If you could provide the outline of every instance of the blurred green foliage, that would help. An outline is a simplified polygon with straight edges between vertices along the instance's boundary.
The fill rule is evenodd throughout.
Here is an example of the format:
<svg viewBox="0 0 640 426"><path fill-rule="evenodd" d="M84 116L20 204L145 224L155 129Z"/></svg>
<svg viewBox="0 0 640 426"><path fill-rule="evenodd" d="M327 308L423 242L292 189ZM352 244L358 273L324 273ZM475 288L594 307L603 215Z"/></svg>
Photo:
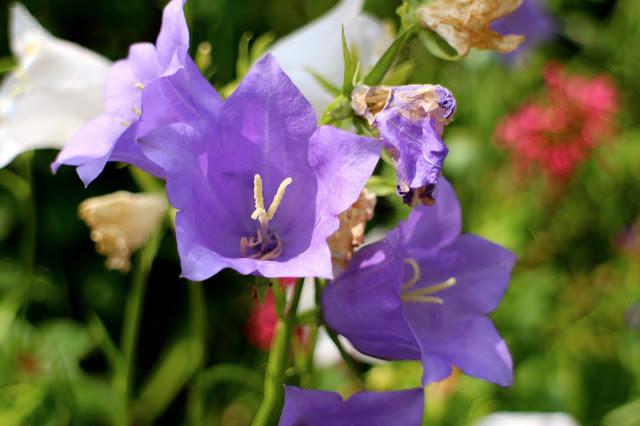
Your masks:
<svg viewBox="0 0 640 426"><path fill-rule="evenodd" d="M640 59L640 3L636 0L549 0L560 31L556 40L533 52L523 64L508 64L492 53L477 52L457 63L431 57L417 40L409 45L395 78L418 83L439 83L453 90L460 108L455 122L447 128L445 139L451 149L445 172L455 186L463 206L465 229L509 247L520 256L512 284L494 319L509 344L515 361L515 386L505 389L460 375L427 389L426 425L460 426L494 410L567 411L585 426L640 426L640 320L629 320L640 311L640 249L620 246L618 237L630 229L640 216ZM116 350L130 277L105 269L75 211L82 199L123 189L136 191L136 184L125 168L113 164L86 190L69 167L52 177L48 169L55 152L36 152L31 173L25 174L22 157L0 174L0 425L118 425L124 415L121 396L115 394L119 357ZM180 278L173 235L166 233L149 278L133 379L139 417L163 425L180 425L198 411L189 395L193 386L200 386L205 396L203 425L247 425L260 402L265 354L249 346L241 330L252 302L251 281L226 270L203 285L208 316L204 352L189 341L190 299L188 284ZM599 147L567 186L559 190L541 177L516 180L507 155L492 144L496 122L542 88L541 66L550 60L560 61L572 71L589 75L605 72L613 76L623 97L618 136ZM328 10L336 0L190 0L187 8L194 48L205 40L212 44L212 81L219 89L235 79L238 46L244 33L284 35ZM25 5L54 35L80 43L113 59L124 57L131 42L153 39L158 29L163 1L115 0L81 4L74 0L25 0ZM381 390L418 385L421 367L413 363L390 363L367 370L367 386ZM24 262L29 242L27 204L32 178L37 222L35 269L31 287L23 285L29 274ZM350 392L355 389L344 366L315 370L313 386ZM388 228L408 212L392 194L380 199L372 226ZM366 10L398 26L397 1L369 0ZM8 9L0 6L0 58L8 55L5 25ZM384 192L386 178L393 179L393 172L385 164L373 186ZM185 387L200 356L208 369Z"/></svg>

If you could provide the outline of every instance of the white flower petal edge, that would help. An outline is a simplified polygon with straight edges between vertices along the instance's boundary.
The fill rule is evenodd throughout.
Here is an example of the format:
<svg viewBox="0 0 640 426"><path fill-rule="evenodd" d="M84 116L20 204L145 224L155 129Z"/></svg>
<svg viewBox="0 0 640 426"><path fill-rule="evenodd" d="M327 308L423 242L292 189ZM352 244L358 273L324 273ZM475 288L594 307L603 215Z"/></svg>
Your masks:
<svg viewBox="0 0 640 426"><path fill-rule="evenodd" d="M374 64L392 42L392 37L385 29L382 22L362 12L364 0L343 0L324 15L277 41L270 50L284 70L313 106L316 113L322 113L333 98L315 79L308 70L312 70L336 86L341 85L343 74L341 28L344 24L346 38L350 46L355 46L359 54L362 71L366 70Z"/></svg>
<svg viewBox="0 0 640 426"><path fill-rule="evenodd" d="M76 44L53 37L39 24L23 5L17 3L10 8L9 29L10 47L18 62L17 68L5 77L0 86L0 167L4 167L21 153L39 148L60 148L85 122L102 112L104 84L110 63L106 58Z"/></svg>
<svg viewBox="0 0 640 426"><path fill-rule="evenodd" d="M504 412L492 414L478 421L474 426L578 426L578 423L565 413L537 413L533 412L525 413L515 413Z"/></svg>

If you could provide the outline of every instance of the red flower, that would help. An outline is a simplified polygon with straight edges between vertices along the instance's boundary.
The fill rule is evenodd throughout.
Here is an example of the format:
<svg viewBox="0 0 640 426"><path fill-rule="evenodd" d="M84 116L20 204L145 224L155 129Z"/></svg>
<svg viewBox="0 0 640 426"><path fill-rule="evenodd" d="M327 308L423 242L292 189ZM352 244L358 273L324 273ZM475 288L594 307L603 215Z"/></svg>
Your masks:
<svg viewBox="0 0 640 426"><path fill-rule="evenodd" d="M546 87L539 99L525 102L518 111L504 118L497 128L495 137L500 147L511 150L519 169L527 170L536 165L550 178L557 181L566 181L572 176L577 166L588 158L595 147L615 134L615 121L618 110L618 94L615 85L608 76L603 75L590 79L580 76L567 74L561 65L553 63L546 66L543 72Z"/></svg>
<svg viewBox="0 0 640 426"><path fill-rule="evenodd" d="M250 314L244 326L244 331L250 344L262 350L267 351L271 348L272 341L276 324L278 319L275 306L275 297L270 289L266 294L263 305L256 297ZM280 278L278 281L279 285L284 288L296 284L296 278Z"/></svg>

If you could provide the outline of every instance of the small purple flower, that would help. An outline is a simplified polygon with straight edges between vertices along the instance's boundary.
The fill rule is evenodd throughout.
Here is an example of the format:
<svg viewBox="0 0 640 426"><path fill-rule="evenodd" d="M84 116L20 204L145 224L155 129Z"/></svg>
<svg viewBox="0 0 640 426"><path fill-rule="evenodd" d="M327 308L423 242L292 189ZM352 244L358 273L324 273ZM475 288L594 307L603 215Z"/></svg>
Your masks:
<svg viewBox="0 0 640 426"><path fill-rule="evenodd" d="M407 220L389 233L385 240L366 247L356 253L347 270L324 290L322 300L324 316L329 326L348 339L361 352L379 358L395 360L421 360L424 368L423 385L443 379L450 375L453 364L466 373L504 386L512 382L512 363L505 342L501 339L487 315L495 309L507 288L515 258L511 252L497 245L471 234L460 235L461 223L460 207L452 187L442 178L438 186L438 201L433 207L417 206L410 214Z"/></svg>
<svg viewBox="0 0 640 426"><path fill-rule="evenodd" d="M205 101L192 105L183 105L196 97L207 100L210 106L207 111L219 105L221 101L219 97L200 73L188 54L189 35L183 10L185 0L172 0L164 9L161 28L155 45L150 43L138 43L131 46L127 58L116 62L110 69L105 86L104 113L90 121L69 140L52 165L54 173L62 165L77 166L77 172L84 184L88 184L99 175L108 161L121 161L129 163L159 177L164 177L164 171L144 156L136 139L160 124L167 124L177 115L176 110L193 110ZM173 97L173 103L167 103L163 97L151 96L151 100L143 101L149 98L147 91L162 94L168 90L167 85L176 86L174 90L183 93L182 97ZM156 105L156 114L147 114L148 105ZM191 114L181 118L195 119Z"/></svg>
<svg viewBox="0 0 640 426"><path fill-rule="evenodd" d="M283 410L278 426L358 426L362 425L373 426L387 426L391 425L414 426L421 426L424 408L424 393L422 389L415 389L386 392L360 392L351 396L348 400L344 401L339 394L334 392L302 389L295 387L285 386L285 401Z"/></svg>
<svg viewBox="0 0 640 426"><path fill-rule="evenodd" d="M183 275L192 280L204 280L227 266L240 272L268 277L332 277L331 255L326 239L338 229L338 216L356 201L379 158L380 145L378 141L362 137L328 126L316 128L316 116L311 106L280 68L272 56L267 55L251 69L237 89L224 103L214 118L187 123L177 123L154 131L139 139L145 154L166 171L168 199L179 211L176 217L176 230Z"/></svg>
<svg viewBox="0 0 640 426"><path fill-rule="evenodd" d="M449 150L442 140L443 129L454 117L456 110L456 102L450 91L440 85L410 85L397 87L379 86L372 87L358 86L352 94L352 107L357 114L366 118L372 127L377 127L385 147L395 162L398 180L397 191L407 205L415 206L419 203L430 205L434 202L433 193L441 173L444 161Z"/></svg>
<svg viewBox="0 0 640 426"><path fill-rule="evenodd" d="M498 20L494 21L491 26L494 30L503 35L512 34L521 34L525 36L525 40L515 51L505 54L506 58L513 61L521 57L539 44L552 38L555 34L556 30L552 16L548 13L544 4L544 0L523 0L522 5L512 13Z"/></svg>

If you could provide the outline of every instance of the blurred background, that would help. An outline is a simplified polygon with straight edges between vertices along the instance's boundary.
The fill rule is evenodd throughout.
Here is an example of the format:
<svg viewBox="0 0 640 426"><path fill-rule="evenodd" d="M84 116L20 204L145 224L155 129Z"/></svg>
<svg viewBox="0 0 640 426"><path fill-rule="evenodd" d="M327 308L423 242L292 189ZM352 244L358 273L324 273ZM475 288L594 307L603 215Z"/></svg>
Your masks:
<svg viewBox="0 0 640 426"><path fill-rule="evenodd" d="M466 426L492 411L565 411L584 426L640 426L640 102L640 3L636 0L550 0L546 6L554 21L555 36L516 60L488 52L475 52L458 63L434 58L417 39L405 50L406 82L437 83L449 88L458 100L458 118L444 132L450 151L444 173L454 184L463 208L465 229L510 248L520 257L508 293L493 318L508 343L515 362L515 380L512 388L503 388L458 374L428 388L425 425ZM86 190L71 168L63 168L53 177L49 168L55 151L37 150L31 164L20 157L0 173L0 425L110 425L121 410L113 383L116 360L110 345L121 338L123 311L132 276L104 269L104 258L96 253L87 228L77 216L77 205L87 197L138 188L127 169L113 164ZM167 231L150 273L133 379L142 424L182 425L190 405L189 384L194 362L187 349L175 344L186 335L193 313L189 307L189 283L180 279L174 235ZM259 404L267 353L251 344L244 326L254 305L253 281L226 270L204 283L208 316L204 363L213 370L204 384L206 425L247 425ZM212 44L211 82L218 88L235 79L238 45L243 34L283 36L332 8L336 0L189 0L187 10L193 49L205 40ZM126 56L130 43L155 40L164 2L156 0L115 0L80 3L74 0L23 0L26 7L55 36L81 44L113 60ZM555 174L544 161L531 160L524 143L553 145L583 132L578 119L597 120L586 114L558 129L552 125L536 133L525 125L512 137L501 131L528 104L550 112L550 121L567 119L556 108L558 87L549 75L550 62L581 81L586 96L595 91L586 83L600 77L615 102L605 113L612 117L607 130L597 134L586 153L572 157L571 172ZM369 390L388 390L419 385L421 366L416 363L390 363L376 366L361 365ZM347 370L340 362L336 368L316 368L309 386L348 392L354 389ZM388 229L408 213L394 196L379 198L371 228ZM365 10L398 28L397 0L367 0ZM0 57L9 56L6 25L7 4L0 6ZM25 277L33 277L25 304ZM29 175L33 185L33 198L29 197Z"/></svg>

